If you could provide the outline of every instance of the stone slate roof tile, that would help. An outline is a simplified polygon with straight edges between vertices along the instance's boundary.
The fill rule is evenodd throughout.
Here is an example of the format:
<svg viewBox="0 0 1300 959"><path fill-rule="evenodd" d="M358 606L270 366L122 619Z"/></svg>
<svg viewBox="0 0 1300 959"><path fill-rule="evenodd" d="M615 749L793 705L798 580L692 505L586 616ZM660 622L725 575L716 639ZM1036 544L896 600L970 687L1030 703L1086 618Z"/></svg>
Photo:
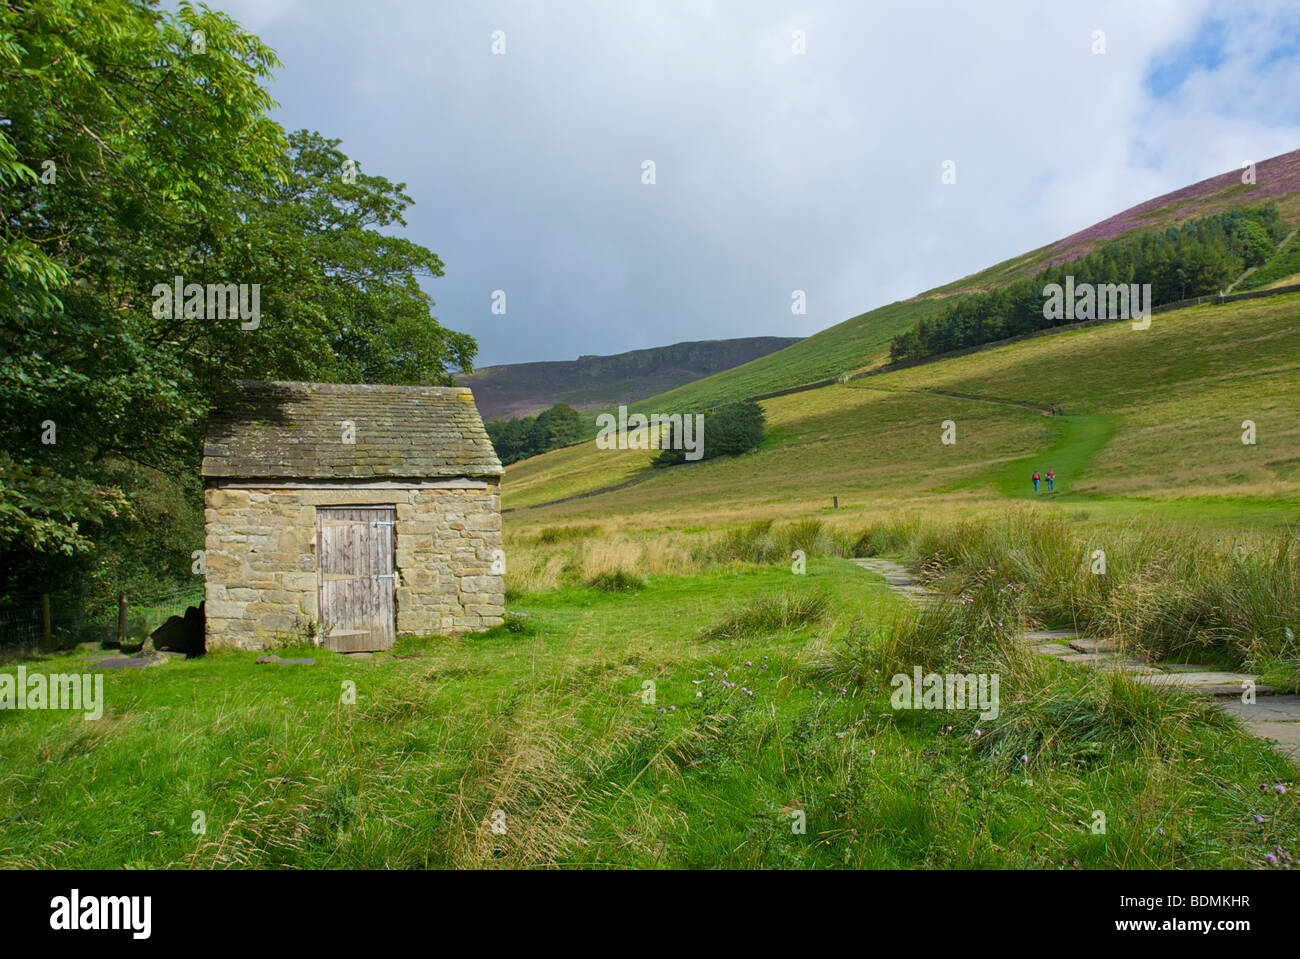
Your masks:
<svg viewBox="0 0 1300 959"><path fill-rule="evenodd" d="M202 469L202 476L247 479L319 480L336 479L374 480L496 476L504 473L468 388L239 381L239 395L229 409L214 409L209 417ZM343 444L344 421L355 423L355 444Z"/></svg>

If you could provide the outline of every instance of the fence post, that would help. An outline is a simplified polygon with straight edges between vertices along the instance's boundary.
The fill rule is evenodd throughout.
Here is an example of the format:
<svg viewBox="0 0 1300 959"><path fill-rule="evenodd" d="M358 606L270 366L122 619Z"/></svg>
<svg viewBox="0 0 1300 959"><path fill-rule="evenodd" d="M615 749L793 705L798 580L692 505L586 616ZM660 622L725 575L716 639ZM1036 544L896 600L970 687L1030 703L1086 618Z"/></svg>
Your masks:
<svg viewBox="0 0 1300 959"><path fill-rule="evenodd" d="M41 649L46 652L52 651L52 640L50 602L49 593L42 593L40 597L40 603L42 628Z"/></svg>
<svg viewBox="0 0 1300 959"><path fill-rule="evenodd" d="M128 605L127 599L124 592L119 594L118 640L119 646L124 645L126 640Z"/></svg>
<svg viewBox="0 0 1300 959"><path fill-rule="evenodd" d="M833 508L838 510L838 496L833 496Z"/></svg>

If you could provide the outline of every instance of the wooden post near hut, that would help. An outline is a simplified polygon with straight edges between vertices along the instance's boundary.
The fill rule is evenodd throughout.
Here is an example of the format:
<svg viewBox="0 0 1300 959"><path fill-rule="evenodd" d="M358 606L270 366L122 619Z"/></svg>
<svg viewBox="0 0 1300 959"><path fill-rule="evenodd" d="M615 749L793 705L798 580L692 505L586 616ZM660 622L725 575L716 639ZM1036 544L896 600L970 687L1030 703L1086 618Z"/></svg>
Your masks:
<svg viewBox="0 0 1300 959"><path fill-rule="evenodd" d="M127 628L128 604L125 593L119 593L119 611L117 636L119 646L125 645Z"/></svg>
<svg viewBox="0 0 1300 959"><path fill-rule="evenodd" d="M838 496L833 496L833 508L838 510Z"/></svg>

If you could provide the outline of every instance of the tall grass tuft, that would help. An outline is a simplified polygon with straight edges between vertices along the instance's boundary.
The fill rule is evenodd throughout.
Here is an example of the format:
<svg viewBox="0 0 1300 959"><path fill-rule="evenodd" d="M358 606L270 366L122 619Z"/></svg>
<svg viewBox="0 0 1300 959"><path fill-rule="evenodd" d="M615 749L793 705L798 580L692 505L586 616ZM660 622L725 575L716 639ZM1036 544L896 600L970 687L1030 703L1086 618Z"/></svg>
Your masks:
<svg viewBox="0 0 1300 959"><path fill-rule="evenodd" d="M823 619L829 607L829 598L823 593L768 592L758 595L745 606L737 608L722 621L699 632L697 638L702 641L768 635L792 631Z"/></svg>
<svg viewBox="0 0 1300 959"><path fill-rule="evenodd" d="M587 581L589 587L606 592L616 592L640 589L644 589L647 585L646 580L641 577L622 569L600 572Z"/></svg>
<svg viewBox="0 0 1300 959"><path fill-rule="evenodd" d="M758 564L767 564L784 558L772 533L772 520L760 520L724 532L720 537L697 548L693 556L702 564L724 564L738 562Z"/></svg>
<svg viewBox="0 0 1300 959"><path fill-rule="evenodd" d="M1148 526L1132 526L1100 532L1082 529L1060 514L1047 516L1027 510L1011 512L1001 520L875 528L864 535L872 548L888 543L895 554L907 556L931 584L970 603L981 590L998 590L975 608L995 611L990 622L1022 620L1027 624L1070 627L1117 639L1127 647L1164 660L1202 660L1255 669L1284 668L1300 679L1300 542L1290 532L1241 534L1235 538Z"/></svg>

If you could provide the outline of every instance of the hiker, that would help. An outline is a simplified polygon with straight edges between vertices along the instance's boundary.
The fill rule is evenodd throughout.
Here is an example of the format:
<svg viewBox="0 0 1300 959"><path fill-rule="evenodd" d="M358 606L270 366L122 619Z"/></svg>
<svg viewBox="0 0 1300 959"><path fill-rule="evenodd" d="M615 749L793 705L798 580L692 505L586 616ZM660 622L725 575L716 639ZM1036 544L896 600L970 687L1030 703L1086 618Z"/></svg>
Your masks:
<svg viewBox="0 0 1300 959"><path fill-rule="evenodd" d="M1040 476L1038 471L1035 471L1032 476L1033 485L1035 494L1039 492L1039 488Z"/></svg>
<svg viewBox="0 0 1300 959"><path fill-rule="evenodd" d="M1053 492L1055 476L1054 471L1049 469L1047 472L1046 476L1049 493Z"/></svg>

